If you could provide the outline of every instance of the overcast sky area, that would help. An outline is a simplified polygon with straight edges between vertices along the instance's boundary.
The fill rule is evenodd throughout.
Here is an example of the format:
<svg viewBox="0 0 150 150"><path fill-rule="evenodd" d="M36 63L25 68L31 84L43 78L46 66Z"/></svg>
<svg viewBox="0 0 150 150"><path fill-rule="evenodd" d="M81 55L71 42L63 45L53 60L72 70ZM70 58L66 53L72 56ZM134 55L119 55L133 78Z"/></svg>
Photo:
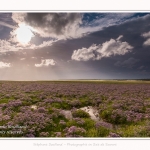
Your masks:
<svg viewBox="0 0 150 150"><path fill-rule="evenodd" d="M150 13L0 13L0 80L46 80L69 79L145 79L150 78Z"/></svg>

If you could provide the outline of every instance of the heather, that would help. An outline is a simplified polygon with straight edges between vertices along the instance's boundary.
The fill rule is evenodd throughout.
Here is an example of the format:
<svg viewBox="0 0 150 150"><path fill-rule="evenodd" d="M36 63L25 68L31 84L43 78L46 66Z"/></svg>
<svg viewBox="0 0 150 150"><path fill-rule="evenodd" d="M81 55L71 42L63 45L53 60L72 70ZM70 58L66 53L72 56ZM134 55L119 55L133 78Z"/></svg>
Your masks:
<svg viewBox="0 0 150 150"><path fill-rule="evenodd" d="M144 81L142 82L102 82L87 81L83 82L77 81L62 81L54 82L50 81L30 82L22 82L0 81L0 137L111 137L150 137L150 84Z"/></svg>

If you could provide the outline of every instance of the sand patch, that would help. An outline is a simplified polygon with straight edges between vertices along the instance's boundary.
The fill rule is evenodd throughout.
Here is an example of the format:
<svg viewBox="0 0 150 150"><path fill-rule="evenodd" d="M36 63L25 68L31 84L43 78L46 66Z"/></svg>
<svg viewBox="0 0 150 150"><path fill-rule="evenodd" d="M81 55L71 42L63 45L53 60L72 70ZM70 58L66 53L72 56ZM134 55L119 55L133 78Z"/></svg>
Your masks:
<svg viewBox="0 0 150 150"><path fill-rule="evenodd" d="M68 110L62 110L61 113L66 117L64 118L72 120L73 116L72 117L72 112Z"/></svg>
<svg viewBox="0 0 150 150"><path fill-rule="evenodd" d="M35 105L31 105L31 107L32 109L37 110L37 106Z"/></svg>
<svg viewBox="0 0 150 150"><path fill-rule="evenodd" d="M90 115L91 119L95 121L99 121L100 120L98 110L95 108L91 106L89 106L80 108L82 110L86 112Z"/></svg>

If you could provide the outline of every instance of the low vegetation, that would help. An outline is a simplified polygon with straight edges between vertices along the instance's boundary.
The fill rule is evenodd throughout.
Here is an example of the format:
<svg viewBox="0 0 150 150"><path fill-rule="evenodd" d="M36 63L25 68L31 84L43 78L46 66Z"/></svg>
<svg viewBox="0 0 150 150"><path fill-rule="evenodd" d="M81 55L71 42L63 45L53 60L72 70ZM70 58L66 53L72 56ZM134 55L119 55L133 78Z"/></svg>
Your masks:
<svg viewBox="0 0 150 150"><path fill-rule="evenodd" d="M37 82L22 82L0 81L0 137L150 137L150 85L147 81L129 82L121 82L117 81L109 82L84 81L84 82L77 81L43 82L45 81ZM89 112L82 109L83 107L92 108L98 112L98 117L97 115L95 121Z"/></svg>

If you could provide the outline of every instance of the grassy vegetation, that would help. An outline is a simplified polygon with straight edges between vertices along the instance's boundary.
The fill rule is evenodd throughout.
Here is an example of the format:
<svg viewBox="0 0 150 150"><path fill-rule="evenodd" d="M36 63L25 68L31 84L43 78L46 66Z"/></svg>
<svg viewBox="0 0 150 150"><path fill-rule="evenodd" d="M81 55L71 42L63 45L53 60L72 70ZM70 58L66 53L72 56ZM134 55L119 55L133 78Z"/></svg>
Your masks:
<svg viewBox="0 0 150 150"><path fill-rule="evenodd" d="M22 134L0 134L1 137L75 137L150 137L150 96L149 92L150 88L150 81L124 81L111 80L107 81L95 80L70 80L65 81L49 81L27 82L0 82L1 91L0 96L0 126L7 126L10 124L13 126L18 125L27 127L22 130ZM93 120L89 114L79 108L88 107L89 106L98 111L99 120ZM64 113L69 113L73 116L68 116ZM5 131L12 130L7 128ZM2 131L1 127L0 131Z"/></svg>

